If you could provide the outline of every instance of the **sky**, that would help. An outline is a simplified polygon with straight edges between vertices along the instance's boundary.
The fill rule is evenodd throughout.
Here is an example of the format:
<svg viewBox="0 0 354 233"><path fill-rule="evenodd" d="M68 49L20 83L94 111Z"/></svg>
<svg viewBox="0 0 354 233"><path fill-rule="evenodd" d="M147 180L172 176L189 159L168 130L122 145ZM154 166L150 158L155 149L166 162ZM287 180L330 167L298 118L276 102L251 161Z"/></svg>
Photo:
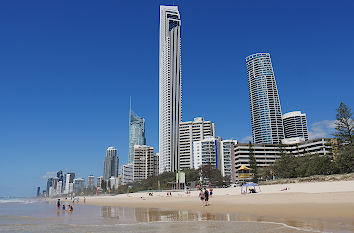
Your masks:
<svg viewBox="0 0 354 233"><path fill-rule="evenodd" d="M312 138L330 136L335 118L336 109L341 101L354 109L354 68L353 64L354 48L354 1L184 1L92 1L88 0L38 1L15 0L0 2L0 196L35 196L37 186L45 187L46 179L62 168L66 172L74 171L78 177L102 176L105 151L110 146L116 146L121 165L128 161L129 99L131 95L133 111L146 119L146 130L147 144L158 150L158 87L159 5L179 5L182 23L182 116L184 122L200 116L215 123L217 136L247 142L251 135L251 127L245 57L256 52L269 52L271 56L283 113L299 110L307 114L309 130Z"/></svg>

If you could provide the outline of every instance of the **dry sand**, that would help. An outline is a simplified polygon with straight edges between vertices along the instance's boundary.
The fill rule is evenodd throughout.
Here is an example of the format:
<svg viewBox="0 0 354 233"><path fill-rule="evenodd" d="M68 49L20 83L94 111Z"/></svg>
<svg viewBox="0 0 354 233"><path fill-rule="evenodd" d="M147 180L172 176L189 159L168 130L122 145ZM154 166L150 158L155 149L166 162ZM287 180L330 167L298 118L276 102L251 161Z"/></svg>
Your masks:
<svg viewBox="0 0 354 233"><path fill-rule="evenodd" d="M232 188L214 189L213 197L210 200L210 205L206 207L202 207L197 191L193 191L188 195L183 192L172 192L172 196L167 196L165 191L160 193L156 192L151 197L146 193L140 193L124 194L113 196L86 197L86 204L105 206L138 207L157 208L166 208L170 209L198 211L216 213L236 213L261 217L266 220L275 219L300 219L308 221L319 221L353 226L354 232L354 181L335 181L331 182L295 183L287 184L267 185L261 186L261 192L254 194L241 194L241 187ZM280 191L285 188L289 189L285 191Z"/></svg>

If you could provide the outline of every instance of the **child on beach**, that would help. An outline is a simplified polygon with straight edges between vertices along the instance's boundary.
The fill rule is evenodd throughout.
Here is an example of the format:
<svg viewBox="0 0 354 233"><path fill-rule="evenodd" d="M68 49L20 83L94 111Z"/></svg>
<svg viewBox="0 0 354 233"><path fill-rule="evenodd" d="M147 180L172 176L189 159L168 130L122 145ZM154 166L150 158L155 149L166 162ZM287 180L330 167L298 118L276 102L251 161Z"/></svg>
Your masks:
<svg viewBox="0 0 354 233"><path fill-rule="evenodd" d="M202 206L204 207L204 204L205 194L201 188L199 195L200 198L202 202Z"/></svg>

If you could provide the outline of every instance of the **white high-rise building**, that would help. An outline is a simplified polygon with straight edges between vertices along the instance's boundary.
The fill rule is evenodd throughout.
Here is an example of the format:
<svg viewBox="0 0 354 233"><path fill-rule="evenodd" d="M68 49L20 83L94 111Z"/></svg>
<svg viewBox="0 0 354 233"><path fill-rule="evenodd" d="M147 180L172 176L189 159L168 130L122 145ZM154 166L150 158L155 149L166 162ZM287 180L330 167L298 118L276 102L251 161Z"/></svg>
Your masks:
<svg viewBox="0 0 354 233"><path fill-rule="evenodd" d="M306 115L305 113L301 113L301 111L292 111L294 112L289 112L282 115L282 119L283 121L285 138L287 139L299 137L303 139L304 140L309 140L307 124Z"/></svg>
<svg viewBox="0 0 354 233"><path fill-rule="evenodd" d="M179 170L179 125L181 121L181 103L182 105L181 96L181 23L179 11L177 6L160 6L160 29L159 62L159 155L159 173L162 173L166 171L175 171Z"/></svg>
<svg viewBox="0 0 354 233"><path fill-rule="evenodd" d="M209 165L212 166L217 169L221 170L221 156L222 158L220 144L222 139L218 137L215 137L209 136L204 139L200 141L197 141L193 142L193 167L194 169L198 169L203 166Z"/></svg>
<svg viewBox="0 0 354 233"><path fill-rule="evenodd" d="M186 168L193 168L193 142L202 140L208 136L215 136L215 124L210 121L205 121L202 117L194 118L194 121L180 122L180 157L179 164L181 169Z"/></svg>
<svg viewBox="0 0 354 233"><path fill-rule="evenodd" d="M251 115L253 143L260 143L273 144L280 143L284 136L281 107L276 83L270 55L269 53L257 53L251 55L246 58L247 69L249 90L249 96Z"/></svg>
<svg viewBox="0 0 354 233"><path fill-rule="evenodd" d="M70 173L66 173L68 174L65 174L65 183L64 194L69 194L69 190L70 178L71 174Z"/></svg>

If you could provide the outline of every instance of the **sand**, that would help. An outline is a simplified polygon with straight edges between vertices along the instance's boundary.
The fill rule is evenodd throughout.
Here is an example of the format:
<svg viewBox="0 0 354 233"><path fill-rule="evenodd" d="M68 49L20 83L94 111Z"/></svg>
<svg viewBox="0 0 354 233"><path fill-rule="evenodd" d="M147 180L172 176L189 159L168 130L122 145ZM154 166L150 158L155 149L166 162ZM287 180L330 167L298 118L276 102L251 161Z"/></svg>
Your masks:
<svg viewBox="0 0 354 233"><path fill-rule="evenodd" d="M299 219L303 221L320 221L329 223L345 224L354 227L354 181L333 181L331 182L297 183L286 184L268 185L260 186L261 192L254 194L241 194L241 187L230 188L214 189L214 193L209 206L203 207L198 197L199 192L193 191L189 194L182 192L172 192L172 196L167 196L165 191L160 193L156 192L151 197L146 193L140 193L124 194L113 196L86 197L86 204L104 206L140 207L155 208L166 208L170 209L198 211L216 213L235 213L256 216L266 219ZM286 188L286 191L280 191Z"/></svg>

